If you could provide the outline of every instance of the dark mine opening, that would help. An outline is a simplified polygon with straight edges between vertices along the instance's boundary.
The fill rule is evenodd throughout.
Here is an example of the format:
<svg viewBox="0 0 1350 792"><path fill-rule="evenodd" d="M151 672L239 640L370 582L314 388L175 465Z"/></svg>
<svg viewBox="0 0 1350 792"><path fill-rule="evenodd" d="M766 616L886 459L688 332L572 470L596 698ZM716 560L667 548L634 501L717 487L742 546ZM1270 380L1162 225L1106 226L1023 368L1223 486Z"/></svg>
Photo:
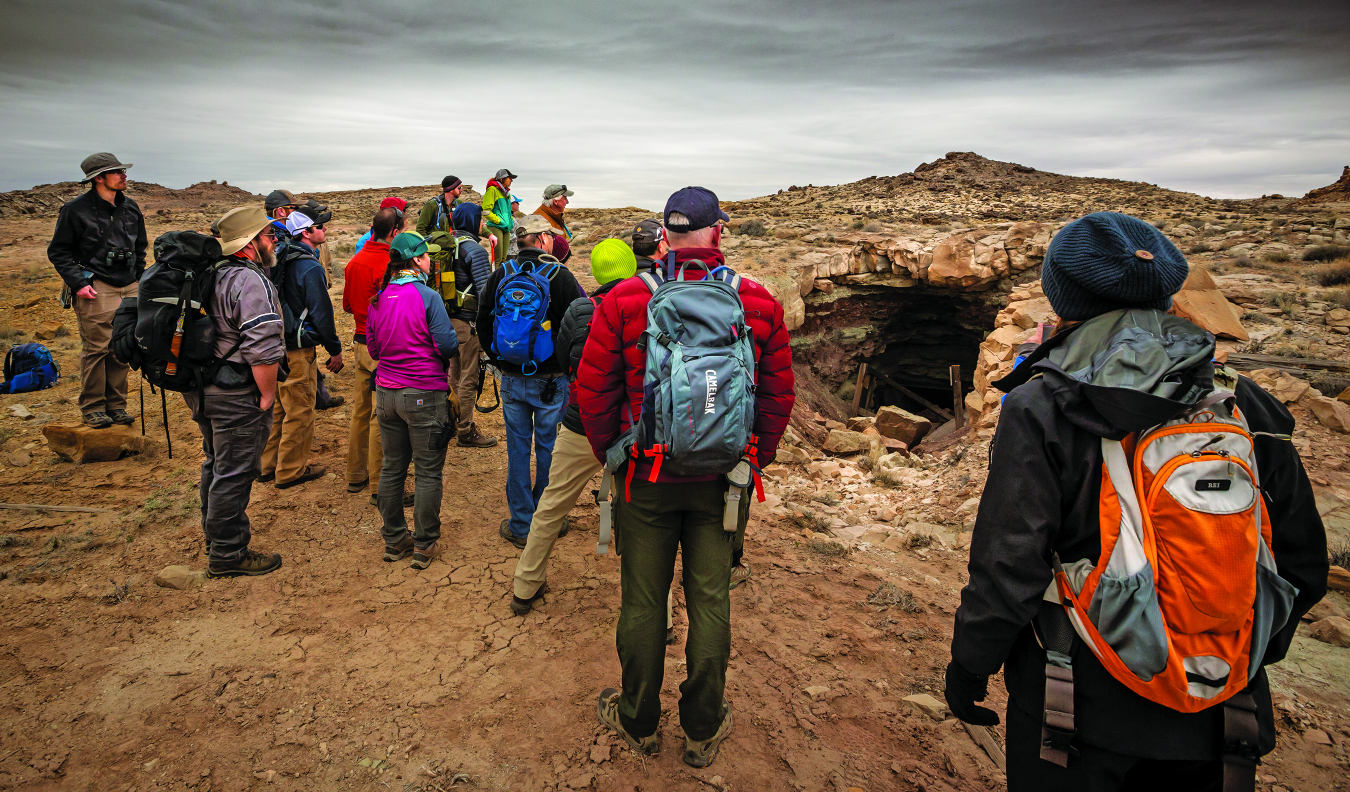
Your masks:
<svg viewBox="0 0 1350 792"><path fill-rule="evenodd" d="M807 297L807 316L799 336L808 341L800 351L821 378L847 405L852 403L860 364L867 364L871 383L859 403L860 409L871 411L888 404L939 420L947 419L921 399L950 413L954 403L949 367L960 366L961 396L970 391L981 342L993 326L1004 295L999 291L972 293L918 286L910 288L838 287L829 295L814 293Z"/></svg>

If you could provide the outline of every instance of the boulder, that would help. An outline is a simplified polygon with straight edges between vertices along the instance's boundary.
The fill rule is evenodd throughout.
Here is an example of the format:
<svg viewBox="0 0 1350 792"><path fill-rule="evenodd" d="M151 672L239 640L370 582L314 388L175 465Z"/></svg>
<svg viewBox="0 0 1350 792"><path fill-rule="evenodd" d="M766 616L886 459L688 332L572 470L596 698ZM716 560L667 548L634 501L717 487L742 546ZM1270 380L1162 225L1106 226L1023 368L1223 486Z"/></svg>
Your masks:
<svg viewBox="0 0 1350 792"><path fill-rule="evenodd" d="M835 286L831 280L818 278L814 282L814 289L828 295L833 293Z"/></svg>
<svg viewBox="0 0 1350 792"><path fill-rule="evenodd" d="M775 461L783 464L805 464L811 461L811 457L809 453L797 446L784 445L780 445L776 453Z"/></svg>
<svg viewBox="0 0 1350 792"><path fill-rule="evenodd" d="M1350 405L1338 400L1319 395L1315 396L1310 394L1304 396L1299 402L1311 410L1322 425L1337 432L1350 433Z"/></svg>
<svg viewBox="0 0 1350 792"><path fill-rule="evenodd" d="M860 432L837 429L831 431L823 448L827 453L845 455L869 451L872 447L872 439Z"/></svg>
<svg viewBox="0 0 1350 792"><path fill-rule="evenodd" d="M171 565L163 569L154 576L154 583L161 587L179 590L188 590L206 579L206 571L199 570L195 571L184 565Z"/></svg>
<svg viewBox="0 0 1350 792"><path fill-rule="evenodd" d="M932 428L932 422L928 419L908 412L893 406L886 406L878 409L875 425L881 435L903 443L909 448L913 448Z"/></svg>
<svg viewBox="0 0 1350 792"><path fill-rule="evenodd" d="M41 322L33 332L36 339L41 340L50 340L70 334L69 330L63 325L58 322Z"/></svg>
<svg viewBox="0 0 1350 792"><path fill-rule="evenodd" d="M1312 622L1317 622L1330 617L1345 618L1346 614L1338 604L1328 597L1325 597L1314 605L1303 617L1303 621Z"/></svg>
<svg viewBox="0 0 1350 792"><path fill-rule="evenodd" d="M48 442L48 448L62 458L79 463L116 461L124 454L136 454L156 450L159 444L152 438L132 432L131 427L116 426L104 429L96 429L86 426L74 426L47 424L42 431Z"/></svg>
<svg viewBox="0 0 1350 792"><path fill-rule="evenodd" d="M1259 369L1250 373L1250 377L1265 390L1286 404L1297 401L1307 394L1310 387L1308 383L1275 369Z"/></svg>
<svg viewBox="0 0 1350 792"><path fill-rule="evenodd" d="M858 416L847 419L847 427L849 431L864 432L875 425L876 418L867 416Z"/></svg>
<svg viewBox="0 0 1350 792"><path fill-rule="evenodd" d="M1325 323L1329 326L1350 326L1350 310L1340 308L1336 308L1326 312L1323 318Z"/></svg>
<svg viewBox="0 0 1350 792"><path fill-rule="evenodd" d="M904 701L908 703L917 711L928 716L934 720L942 720L946 710L946 705L929 694L921 693L904 697Z"/></svg>
<svg viewBox="0 0 1350 792"><path fill-rule="evenodd" d="M1339 566L1331 566L1329 570L1328 581L1328 587L1332 590L1344 593L1350 593L1350 572Z"/></svg>
<svg viewBox="0 0 1350 792"><path fill-rule="evenodd" d="M1313 623L1309 628L1309 634L1314 638L1320 641L1337 646L1350 648L1350 620L1339 617L1329 617Z"/></svg>

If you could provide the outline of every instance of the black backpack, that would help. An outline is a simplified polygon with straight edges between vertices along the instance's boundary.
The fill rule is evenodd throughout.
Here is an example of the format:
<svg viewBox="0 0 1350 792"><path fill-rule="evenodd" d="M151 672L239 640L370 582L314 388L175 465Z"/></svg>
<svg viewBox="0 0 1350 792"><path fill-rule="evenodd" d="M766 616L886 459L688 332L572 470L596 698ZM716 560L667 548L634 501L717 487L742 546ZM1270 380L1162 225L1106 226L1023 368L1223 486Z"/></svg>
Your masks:
<svg viewBox="0 0 1350 792"><path fill-rule="evenodd" d="M213 298L216 272L226 262L217 239L192 231L163 233L154 243L155 264L146 270L139 283L134 334L140 357L141 374L150 385L178 392L202 390L214 381L223 361L215 356L216 336L214 322L209 312ZM234 353L237 345L223 357Z"/></svg>

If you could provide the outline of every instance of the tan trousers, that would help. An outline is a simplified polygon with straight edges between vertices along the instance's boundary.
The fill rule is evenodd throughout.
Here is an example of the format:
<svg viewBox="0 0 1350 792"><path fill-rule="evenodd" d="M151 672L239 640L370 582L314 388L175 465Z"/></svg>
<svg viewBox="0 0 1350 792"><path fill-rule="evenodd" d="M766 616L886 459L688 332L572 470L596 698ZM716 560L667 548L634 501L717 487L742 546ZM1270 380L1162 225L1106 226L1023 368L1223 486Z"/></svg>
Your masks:
<svg viewBox="0 0 1350 792"><path fill-rule="evenodd" d="M278 385L278 393L274 408L273 424L262 458L262 474L274 473L278 484L290 482L304 474L308 460L314 433L315 405L317 382L316 347L287 351L290 370L287 380Z"/></svg>
<svg viewBox="0 0 1350 792"><path fill-rule="evenodd" d="M457 359L450 361L448 368L449 383L456 396L459 412L457 427L457 435L464 438L473 427L475 415L474 407L479 394L478 390L479 360L481 349L480 339L475 333L471 335L469 323L452 318L451 323L456 333L459 344L459 350Z"/></svg>
<svg viewBox="0 0 1350 792"><path fill-rule="evenodd" d="M346 480L348 484L358 485L368 481L372 494L377 494L379 477L382 464L382 449L378 419L374 418L374 395L373 385L376 363L370 356L365 344L353 343L355 378L355 389L353 395L346 472Z"/></svg>
<svg viewBox="0 0 1350 792"><path fill-rule="evenodd" d="M540 498L531 522L527 543L518 562L514 575L514 594L522 599L528 599L534 596L547 578L547 562L567 514L571 511L587 482L601 471L602 466L596 459L585 436L560 425L553 449L548 484Z"/></svg>
<svg viewBox="0 0 1350 792"><path fill-rule="evenodd" d="M123 299L138 294L138 282L122 287L112 286L99 280L93 280L93 286L98 295L92 299L74 296L73 304L82 345L81 360L81 390L78 402L81 414L126 408L129 367L115 359L110 348L113 315Z"/></svg>

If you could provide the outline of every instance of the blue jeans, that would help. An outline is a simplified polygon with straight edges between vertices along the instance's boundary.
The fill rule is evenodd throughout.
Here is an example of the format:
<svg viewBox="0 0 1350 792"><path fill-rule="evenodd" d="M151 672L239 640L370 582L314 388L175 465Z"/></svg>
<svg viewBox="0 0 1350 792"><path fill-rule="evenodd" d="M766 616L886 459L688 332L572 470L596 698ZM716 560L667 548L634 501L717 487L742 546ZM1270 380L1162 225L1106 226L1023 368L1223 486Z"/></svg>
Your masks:
<svg viewBox="0 0 1350 792"><path fill-rule="evenodd" d="M508 458L506 492L510 513L509 527L513 535L526 538L538 502L548 484L552 453L560 421L568 403L568 385L565 377L543 378L526 378L503 375L501 379L501 394ZM530 467L532 439L534 449L536 470L532 488ZM544 396L548 390L554 391L546 402Z"/></svg>

